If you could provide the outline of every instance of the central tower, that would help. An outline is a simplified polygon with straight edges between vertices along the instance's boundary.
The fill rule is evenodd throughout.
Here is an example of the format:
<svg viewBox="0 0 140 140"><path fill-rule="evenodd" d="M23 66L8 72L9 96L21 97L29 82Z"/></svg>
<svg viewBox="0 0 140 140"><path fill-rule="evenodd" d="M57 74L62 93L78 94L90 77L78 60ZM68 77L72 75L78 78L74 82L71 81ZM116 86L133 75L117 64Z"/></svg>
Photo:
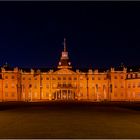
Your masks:
<svg viewBox="0 0 140 140"><path fill-rule="evenodd" d="M64 50L62 52L60 60L58 66L59 69L66 68L72 68L71 63L69 59L68 53L66 47L66 38L64 38Z"/></svg>

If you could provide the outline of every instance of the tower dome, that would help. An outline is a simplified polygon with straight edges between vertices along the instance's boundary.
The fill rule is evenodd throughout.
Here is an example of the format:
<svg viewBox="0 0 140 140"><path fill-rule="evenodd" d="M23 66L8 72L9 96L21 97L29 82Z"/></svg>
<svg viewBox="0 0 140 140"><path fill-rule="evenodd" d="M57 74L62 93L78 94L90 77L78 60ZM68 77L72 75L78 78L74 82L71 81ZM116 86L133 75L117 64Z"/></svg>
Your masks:
<svg viewBox="0 0 140 140"><path fill-rule="evenodd" d="M66 46L66 38L64 38L64 50L62 51L60 60L58 66L58 68L72 68L71 63L69 59L68 52Z"/></svg>

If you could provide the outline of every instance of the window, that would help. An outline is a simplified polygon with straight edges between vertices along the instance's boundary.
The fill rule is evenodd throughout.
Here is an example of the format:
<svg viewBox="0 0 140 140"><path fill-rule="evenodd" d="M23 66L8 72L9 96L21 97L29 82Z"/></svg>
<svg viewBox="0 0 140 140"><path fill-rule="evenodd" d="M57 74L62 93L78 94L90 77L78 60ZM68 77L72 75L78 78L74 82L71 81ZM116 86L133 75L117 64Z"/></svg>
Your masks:
<svg viewBox="0 0 140 140"><path fill-rule="evenodd" d="M29 88L32 88L32 86L33 85L29 84Z"/></svg>
<svg viewBox="0 0 140 140"><path fill-rule="evenodd" d="M14 79L14 76L12 76L11 79Z"/></svg>
<svg viewBox="0 0 140 140"><path fill-rule="evenodd" d="M39 78L42 80L43 80L43 77Z"/></svg>
<svg viewBox="0 0 140 140"><path fill-rule="evenodd" d="M63 87L66 87L66 83L63 83Z"/></svg>
<svg viewBox="0 0 140 140"><path fill-rule="evenodd" d="M46 97L49 97L49 93L47 91L46 93Z"/></svg>
<svg viewBox="0 0 140 140"><path fill-rule="evenodd" d="M14 97L15 95L15 93L12 93L11 96Z"/></svg>
<svg viewBox="0 0 140 140"><path fill-rule="evenodd" d="M55 84L52 85L54 89L56 86L56 84Z"/></svg>
<svg viewBox="0 0 140 140"><path fill-rule="evenodd" d="M5 92L5 97L8 97L8 92Z"/></svg>
<svg viewBox="0 0 140 140"><path fill-rule="evenodd" d="M75 82L73 86L76 87L77 87L77 84Z"/></svg>
<svg viewBox="0 0 140 140"><path fill-rule="evenodd" d="M140 87L140 83L138 83L138 87Z"/></svg>
<svg viewBox="0 0 140 140"><path fill-rule="evenodd" d="M131 74L128 74L128 78L131 78Z"/></svg>
<svg viewBox="0 0 140 140"><path fill-rule="evenodd" d="M96 92L98 92L98 84L96 84Z"/></svg>
<svg viewBox="0 0 140 140"><path fill-rule="evenodd" d="M115 85L115 88L117 88L117 85Z"/></svg>
<svg viewBox="0 0 140 140"><path fill-rule="evenodd" d="M114 76L114 79L117 79L117 76Z"/></svg>
<svg viewBox="0 0 140 140"><path fill-rule="evenodd" d="M35 92L34 95L34 97L37 97L37 92Z"/></svg>
<svg viewBox="0 0 140 140"><path fill-rule="evenodd" d="M59 78L58 76L58 80L61 80L60 76Z"/></svg>
<svg viewBox="0 0 140 140"><path fill-rule="evenodd" d="M31 80L31 77L29 77L29 80Z"/></svg>
<svg viewBox="0 0 140 140"><path fill-rule="evenodd" d="M131 86L130 82L128 85L128 88L132 87Z"/></svg>
<svg viewBox="0 0 140 140"><path fill-rule="evenodd" d="M100 80L100 77L98 77L98 80Z"/></svg>
<svg viewBox="0 0 140 140"><path fill-rule="evenodd" d="M77 80L76 76L75 78L74 76L74 80Z"/></svg>
<svg viewBox="0 0 140 140"><path fill-rule="evenodd" d="M103 90L107 89L106 88L105 84L104 86L103 84Z"/></svg>
<svg viewBox="0 0 140 140"><path fill-rule="evenodd" d="M63 80L66 80L66 77L63 77Z"/></svg>
<svg viewBox="0 0 140 140"><path fill-rule="evenodd" d="M5 88L8 88L8 83L6 83L5 86Z"/></svg>
<svg viewBox="0 0 140 140"><path fill-rule="evenodd" d="M121 76L121 79L123 79L123 76Z"/></svg>
<svg viewBox="0 0 140 140"><path fill-rule="evenodd" d="M124 87L122 83L121 86L122 89Z"/></svg>
<svg viewBox="0 0 140 140"><path fill-rule="evenodd" d="M49 80L49 77L46 77L46 80Z"/></svg>
<svg viewBox="0 0 140 140"><path fill-rule="evenodd" d="M140 78L140 73L139 74L138 72L137 77Z"/></svg>
<svg viewBox="0 0 140 140"><path fill-rule="evenodd" d="M105 80L108 78L104 77L104 81Z"/></svg>
<svg viewBox="0 0 140 140"><path fill-rule="evenodd" d="M37 84L36 85L35 83L34 88L37 89Z"/></svg>
<svg viewBox="0 0 140 140"><path fill-rule="evenodd" d="M94 77L92 77L92 80L94 80Z"/></svg>
<svg viewBox="0 0 140 140"><path fill-rule="evenodd" d="M133 88L135 88L135 83L133 83Z"/></svg>
<svg viewBox="0 0 140 140"><path fill-rule="evenodd" d="M114 93L114 96L117 97L117 93Z"/></svg>
<svg viewBox="0 0 140 140"><path fill-rule="evenodd" d="M14 83L13 82L11 86L12 86L13 89L14 87Z"/></svg>
<svg viewBox="0 0 140 140"><path fill-rule="evenodd" d="M52 79L52 80L56 80L53 76Z"/></svg>
<svg viewBox="0 0 140 140"><path fill-rule="evenodd" d="M23 80L25 80L25 77L23 77Z"/></svg>
<svg viewBox="0 0 140 140"><path fill-rule="evenodd" d="M83 80L83 78L84 77L80 76L80 80Z"/></svg>
<svg viewBox="0 0 140 140"><path fill-rule="evenodd" d="M80 84L80 88L84 87L83 86L81 82Z"/></svg>
<svg viewBox="0 0 140 140"><path fill-rule="evenodd" d="M8 76L5 76L5 79L8 79Z"/></svg>
<svg viewBox="0 0 140 140"><path fill-rule="evenodd" d="M71 80L72 80L70 76L68 79Z"/></svg>
<svg viewBox="0 0 140 140"><path fill-rule="evenodd" d="M112 94L112 84L110 84L110 91Z"/></svg>
<svg viewBox="0 0 140 140"><path fill-rule="evenodd" d="M49 84L46 84L46 88L49 88Z"/></svg>
<svg viewBox="0 0 140 140"><path fill-rule="evenodd" d="M34 80L37 80L37 77L35 77Z"/></svg>
<svg viewBox="0 0 140 140"><path fill-rule="evenodd" d="M134 77L132 78L135 78L135 74L131 75Z"/></svg>

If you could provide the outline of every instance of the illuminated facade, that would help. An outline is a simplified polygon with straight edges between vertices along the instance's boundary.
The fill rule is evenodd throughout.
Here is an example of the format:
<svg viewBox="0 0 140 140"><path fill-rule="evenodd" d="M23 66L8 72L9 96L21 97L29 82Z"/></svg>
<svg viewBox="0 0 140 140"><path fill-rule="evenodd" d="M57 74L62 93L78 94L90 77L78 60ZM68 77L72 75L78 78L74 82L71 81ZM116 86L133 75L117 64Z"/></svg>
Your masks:
<svg viewBox="0 0 140 140"><path fill-rule="evenodd" d="M118 70L112 68L109 70L101 71L97 69L79 70L80 69L73 70L66 47L66 40L64 40L64 49L61 56L57 69L27 69L15 68L11 69L6 65L1 67L0 88L0 101L37 101L60 100L83 100L102 101L106 100L111 101L140 101L140 71L136 69L136 71L122 67Z"/></svg>

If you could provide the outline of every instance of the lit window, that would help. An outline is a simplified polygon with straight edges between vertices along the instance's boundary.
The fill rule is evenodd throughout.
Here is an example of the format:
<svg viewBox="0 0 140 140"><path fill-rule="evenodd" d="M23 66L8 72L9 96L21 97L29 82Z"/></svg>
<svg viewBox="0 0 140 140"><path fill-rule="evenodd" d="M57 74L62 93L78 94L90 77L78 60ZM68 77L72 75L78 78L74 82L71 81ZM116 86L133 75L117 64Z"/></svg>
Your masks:
<svg viewBox="0 0 140 140"><path fill-rule="evenodd" d="M128 78L131 78L131 74L128 74Z"/></svg>
<svg viewBox="0 0 140 140"><path fill-rule="evenodd" d="M56 86L56 84L55 84L52 85L54 89Z"/></svg>
<svg viewBox="0 0 140 140"><path fill-rule="evenodd" d="M13 89L14 87L14 83L13 82L11 86L12 86Z"/></svg>
<svg viewBox="0 0 140 140"><path fill-rule="evenodd" d="M135 78L135 74L133 74L133 78Z"/></svg>
<svg viewBox="0 0 140 140"><path fill-rule="evenodd" d="M80 80L83 80L83 78L84 77L80 76Z"/></svg>
<svg viewBox="0 0 140 140"><path fill-rule="evenodd" d="M140 73L139 74L138 72L137 77L140 78Z"/></svg>

